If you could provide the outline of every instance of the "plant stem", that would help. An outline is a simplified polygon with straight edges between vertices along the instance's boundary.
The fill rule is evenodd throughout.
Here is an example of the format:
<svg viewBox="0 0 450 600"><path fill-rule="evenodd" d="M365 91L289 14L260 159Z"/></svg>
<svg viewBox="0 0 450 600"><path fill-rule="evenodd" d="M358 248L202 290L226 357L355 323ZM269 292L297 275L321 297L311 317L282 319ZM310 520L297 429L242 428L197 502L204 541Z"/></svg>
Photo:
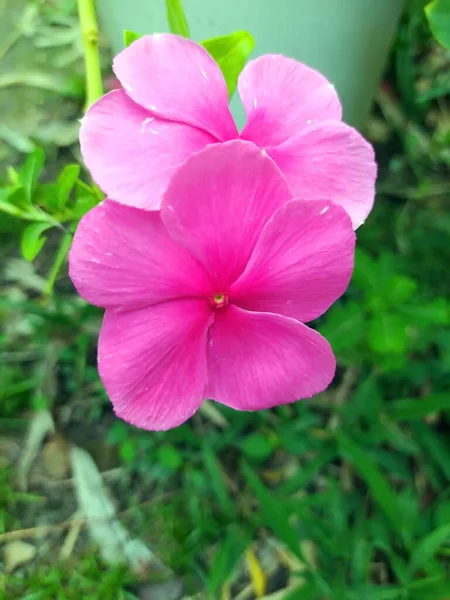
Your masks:
<svg viewBox="0 0 450 600"><path fill-rule="evenodd" d="M99 46L99 30L97 24L94 0L78 0L78 9L84 53L86 85L86 109L100 97L102 96L103 92L100 61Z"/></svg>
<svg viewBox="0 0 450 600"><path fill-rule="evenodd" d="M53 288L60 270L66 259L69 250L71 245L73 236L71 232L66 232L63 236L54 261L50 270L44 292L44 297L48 297L52 294Z"/></svg>
<svg viewBox="0 0 450 600"><path fill-rule="evenodd" d="M84 53L86 88L86 102L85 109L87 110L103 93L102 79L99 48L99 31L96 18L95 5L95 0L77 0L79 17ZM44 292L44 296L48 298L51 296L58 274L65 261L72 242L73 233L69 230L63 236L53 264L50 270Z"/></svg>

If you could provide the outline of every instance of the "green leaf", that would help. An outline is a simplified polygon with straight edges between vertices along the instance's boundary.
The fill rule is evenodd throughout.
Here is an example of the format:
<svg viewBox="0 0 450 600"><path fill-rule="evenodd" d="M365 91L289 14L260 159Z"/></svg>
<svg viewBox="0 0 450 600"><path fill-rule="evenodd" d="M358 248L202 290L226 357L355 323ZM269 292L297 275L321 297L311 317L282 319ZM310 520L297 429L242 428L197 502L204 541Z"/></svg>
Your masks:
<svg viewBox="0 0 450 600"><path fill-rule="evenodd" d="M246 31L237 31L228 35L214 38L206 40L201 43L203 46L219 65L227 84L230 99L235 90L238 77L244 67L246 62L254 47L255 42L251 34Z"/></svg>
<svg viewBox="0 0 450 600"><path fill-rule="evenodd" d="M119 446L119 453L120 457L123 461L125 463L129 465L135 461L137 457L137 448L136 439L128 438L122 442Z"/></svg>
<svg viewBox="0 0 450 600"><path fill-rule="evenodd" d="M186 38L190 38L189 28L187 22L183 9L181 0L166 0L166 7L167 17L170 29L173 34L176 34Z"/></svg>
<svg viewBox="0 0 450 600"><path fill-rule="evenodd" d="M224 538L220 543L215 553L208 575L207 590L207 598L218 598L220 594L218 593L221 586L229 579L231 575L236 569L238 563L249 542L248 536L242 530L242 528L232 524L227 530Z"/></svg>
<svg viewBox="0 0 450 600"><path fill-rule="evenodd" d="M450 0L434 0L425 7L425 11L429 25L434 37L440 44L450 50Z"/></svg>
<svg viewBox="0 0 450 600"><path fill-rule="evenodd" d="M334 352L339 355L346 350L351 350L357 348L360 342L365 329L365 318L364 311L360 304L356 302L338 302L330 309L325 318L323 325L319 326L320 333L328 340L332 347Z"/></svg>
<svg viewBox="0 0 450 600"><path fill-rule="evenodd" d="M401 305L414 295L413 294L417 289L417 285L416 281L402 275L393 275L389 278L387 278L385 286L386 288L386 304L390 306L396 306Z"/></svg>
<svg viewBox="0 0 450 600"><path fill-rule="evenodd" d="M222 471L218 462L210 447L205 445L203 452L203 455L205 466L210 478L210 482L221 508L225 515L231 518L235 517L236 511L234 503L230 495L224 479Z"/></svg>
<svg viewBox="0 0 450 600"><path fill-rule="evenodd" d="M31 204L33 194L40 176L45 159L45 155L42 148L36 147L28 156L24 164L20 170L20 174L19 174L21 183L25 190L26 199L29 204Z"/></svg>
<svg viewBox="0 0 450 600"><path fill-rule="evenodd" d="M443 545L450 540L450 525L448 523L439 527L424 537L421 541L417 543L411 556L410 565L411 574L414 574L419 568L423 568L423 565L433 558L442 545Z"/></svg>
<svg viewBox="0 0 450 600"><path fill-rule="evenodd" d="M350 438L342 432L337 432L337 438L342 454L346 457L359 473L360 477L364 479L373 496L373 498L390 522L392 527L401 534L402 528L402 516L397 501L396 495L386 478L381 473L368 453Z"/></svg>
<svg viewBox="0 0 450 600"><path fill-rule="evenodd" d="M430 324L443 325L448 325L450 322L450 308L448 303L444 297L438 297L426 304L409 306L405 306L400 309L402 314L405 315L410 323L419 327L423 327Z"/></svg>
<svg viewBox="0 0 450 600"><path fill-rule="evenodd" d="M283 496L287 496L296 493L307 485L315 477L319 474L321 469L336 458L337 452L335 445L328 447L324 447L319 454L300 470L299 473L291 476L280 486L279 491Z"/></svg>
<svg viewBox="0 0 450 600"><path fill-rule="evenodd" d="M425 579L421 578L413 582L407 586L408 591L407 600L446 600L450 595L450 582L445 574L441 576L430 577ZM399 598L405 598L404 595Z"/></svg>
<svg viewBox="0 0 450 600"><path fill-rule="evenodd" d="M69 199L70 194L77 181L79 177L80 171L80 166L76 164L72 165L66 165L63 170L60 174L57 181L58 197L58 202L57 204L59 209L63 209Z"/></svg>
<svg viewBox="0 0 450 600"><path fill-rule="evenodd" d="M446 437L442 436L424 423L419 422L414 424L412 431L415 440L421 444L439 466L449 482L450 482L450 446L447 442Z"/></svg>
<svg viewBox="0 0 450 600"><path fill-rule="evenodd" d="M256 460L262 461L266 459L271 455L273 450L273 446L266 436L259 433L250 433L245 439L242 444L242 449L245 455Z"/></svg>
<svg viewBox="0 0 450 600"><path fill-rule="evenodd" d="M46 241L46 237L41 237L43 232L52 227L52 225L48 223L33 223L25 228L22 234L21 241L21 250L22 254L27 261L32 261L39 253Z"/></svg>
<svg viewBox="0 0 450 600"><path fill-rule="evenodd" d="M127 47L142 36L143 35L130 30L124 30L123 34L124 38L124 46Z"/></svg>
<svg viewBox="0 0 450 600"><path fill-rule="evenodd" d="M407 420L421 419L430 414L443 410L450 410L450 393L442 392L418 398L410 398L391 401L387 414L389 418L396 421Z"/></svg>
<svg viewBox="0 0 450 600"><path fill-rule="evenodd" d="M253 490L259 503L259 513L265 525L271 528L281 541L299 558L303 558L299 542L299 538L289 522L289 518L286 509L279 500L272 495L262 483L250 467L244 462L242 468L243 473L247 481Z"/></svg>
<svg viewBox="0 0 450 600"><path fill-rule="evenodd" d="M368 326L368 342L371 349L380 354L404 354L406 350L408 340L405 319L398 315L387 312L374 315L370 320Z"/></svg>
<svg viewBox="0 0 450 600"><path fill-rule="evenodd" d="M166 444L158 448L158 456L160 463L168 469L173 470L177 470L181 466L183 461L181 453L171 444Z"/></svg>

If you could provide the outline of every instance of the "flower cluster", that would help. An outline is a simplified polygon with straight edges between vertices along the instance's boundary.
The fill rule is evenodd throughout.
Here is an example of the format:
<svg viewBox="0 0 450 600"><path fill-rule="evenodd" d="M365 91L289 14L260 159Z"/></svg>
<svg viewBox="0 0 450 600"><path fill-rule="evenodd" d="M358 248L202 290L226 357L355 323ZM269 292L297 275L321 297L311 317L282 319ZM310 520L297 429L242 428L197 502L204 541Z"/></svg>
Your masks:
<svg viewBox="0 0 450 600"><path fill-rule="evenodd" d="M373 204L376 169L372 148L355 130L341 122L341 107L333 86L319 73L285 56L265 55L249 63L240 75L238 89L247 114L247 123L239 134L229 111L226 84L216 63L200 45L171 34L142 37L116 57L113 68L123 88L109 93L92 106L83 120L80 136L83 157L93 176L109 197L81 219L70 254L70 275L81 296L106 310L99 341L99 373L118 416L142 428L166 429L179 425L193 415L207 397L239 410L257 410L309 397L325 389L334 377L335 359L327 340L304 324L322 315L345 290L352 274L355 238L354 229L365 220Z"/></svg>

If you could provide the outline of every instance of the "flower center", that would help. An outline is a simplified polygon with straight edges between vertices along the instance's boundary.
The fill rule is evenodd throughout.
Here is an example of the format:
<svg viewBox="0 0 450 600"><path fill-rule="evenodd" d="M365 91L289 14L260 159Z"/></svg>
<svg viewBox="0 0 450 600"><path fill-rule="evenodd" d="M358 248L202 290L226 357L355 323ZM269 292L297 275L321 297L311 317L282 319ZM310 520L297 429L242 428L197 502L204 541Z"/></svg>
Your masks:
<svg viewBox="0 0 450 600"><path fill-rule="evenodd" d="M218 293L211 296L210 296L209 300L213 307L216 308L222 308L228 305L229 299L227 294L222 293Z"/></svg>

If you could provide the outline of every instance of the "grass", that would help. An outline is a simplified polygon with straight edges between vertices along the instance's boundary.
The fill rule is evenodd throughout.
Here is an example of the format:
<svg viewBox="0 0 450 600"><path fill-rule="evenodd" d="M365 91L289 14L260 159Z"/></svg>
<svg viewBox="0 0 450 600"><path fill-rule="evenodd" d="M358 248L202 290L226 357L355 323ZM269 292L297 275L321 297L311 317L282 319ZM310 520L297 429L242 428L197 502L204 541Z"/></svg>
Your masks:
<svg viewBox="0 0 450 600"><path fill-rule="evenodd" d="M4 235L0 244L6 256L1 277L0 318L6 326L1 335L0 439L21 441L30 411L48 407L65 439L89 449L101 471L120 467L118 481L108 484L123 524L146 544L185 586L186 596L202 591L205 598L229 600L259 597L284 588L286 600L444 600L450 597L450 392L450 283L444 275L450 260L447 170L450 164L448 106L442 72L450 57L432 40L418 3L405 16L369 128L380 166L379 194L372 216L358 232L358 252L353 282L346 294L317 325L331 342L339 361L335 386L312 400L259 413L240 413L215 405L175 431L149 434L112 418L110 406L98 380L95 362L96 340L101 313L77 298L65 273L56 280L53 297L43 299L49 265L59 242L59 232L53 233L32 268L16 258L16 234ZM145 598L146 585L156 577L104 564L83 533L68 563L53 560L64 540L57 534L30 540L39 548L36 560L0 580L6 599ZM43 513L52 523L70 516L56 517L51 494L42 505L39 487L26 494L17 489L13 464L8 459L0 480L0 533L34 525Z"/></svg>

